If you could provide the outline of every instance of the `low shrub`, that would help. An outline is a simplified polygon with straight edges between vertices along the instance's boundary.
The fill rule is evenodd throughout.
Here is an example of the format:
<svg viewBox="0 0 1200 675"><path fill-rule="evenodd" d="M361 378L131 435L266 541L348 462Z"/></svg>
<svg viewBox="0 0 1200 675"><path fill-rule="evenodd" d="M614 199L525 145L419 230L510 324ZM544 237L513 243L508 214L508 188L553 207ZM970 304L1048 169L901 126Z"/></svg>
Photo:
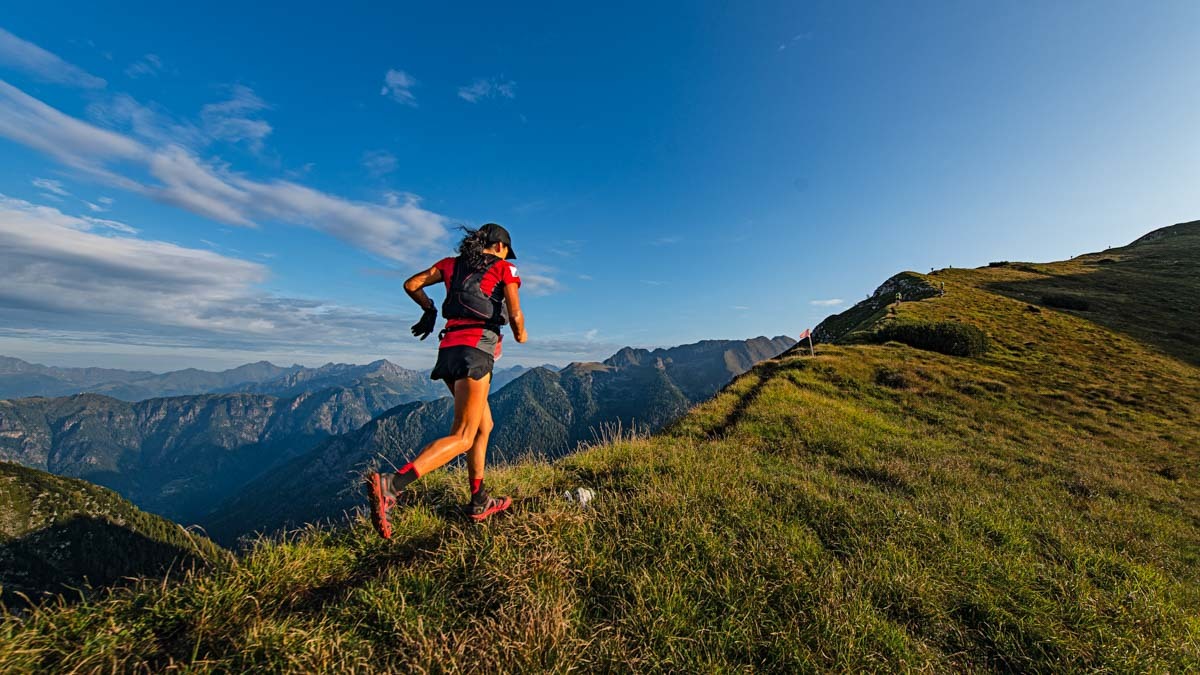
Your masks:
<svg viewBox="0 0 1200 675"><path fill-rule="evenodd" d="M955 322L921 322L919 323L897 323L886 326L877 331L875 337L880 342L895 341L917 348L955 356L979 356L987 351L987 339L983 331L972 325Z"/></svg>
<svg viewBox="0 0 1200 675"><path fill-rule="evenodd" d="M1063 293L1050 293L1042 296L1042 304L1048 307L1063 309L1082 311L1086 311L1091 307L1087 300L1079 296Z"/></svg>
<svg viewBox="0 0 1200 675"><path fill-rule="evenodd" d="M1005 383L993 380L983 379L978 380L961 380L957 381L952 384L953 388L964 394L977 397L986 395L990 393L994 393L998 394L1007 392L1009 388Z"/></svg>
<svg viewBox="0 0 1200 675"><path fill-rule="evenodd" d="M885 366L876 370L875 379L877 385L895 389L906 389L912 386L910 378L902 371Z"/></svg>

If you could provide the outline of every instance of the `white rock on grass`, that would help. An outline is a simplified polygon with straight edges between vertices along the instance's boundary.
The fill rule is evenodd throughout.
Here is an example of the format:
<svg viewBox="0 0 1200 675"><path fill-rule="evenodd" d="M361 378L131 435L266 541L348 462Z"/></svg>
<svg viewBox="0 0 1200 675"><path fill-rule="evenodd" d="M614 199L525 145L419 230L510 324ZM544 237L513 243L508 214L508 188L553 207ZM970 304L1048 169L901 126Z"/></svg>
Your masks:
<svg viewBox="0 0 1200 675"><path fill-rule="evenodd" d="M582 508L591 508L590 503L595 496L595 494L591 489L583 487L579 487L575 489L565 492L563 496L569 502L576 504Z"/></svg>

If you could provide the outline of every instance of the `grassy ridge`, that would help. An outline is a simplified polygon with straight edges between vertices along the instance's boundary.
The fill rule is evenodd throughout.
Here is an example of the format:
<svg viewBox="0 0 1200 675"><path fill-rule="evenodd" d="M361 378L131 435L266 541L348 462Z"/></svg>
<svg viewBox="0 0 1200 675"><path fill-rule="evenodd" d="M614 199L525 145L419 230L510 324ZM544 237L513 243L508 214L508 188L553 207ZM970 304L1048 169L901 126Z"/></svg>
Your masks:
<svg viewBox="0 0 1200 675"><path fill-rule="evenodd" d="M230 572L114 593L109 599L0 622L0 670L168 670L397 671L628 670L1019 670L1186 671L1200 668L1200 372L1180 355L1177 336L1196 328L1192 317L1159 308L1154 332L1121 328L1130 318L1105 316L1107 284L1096 286L1088 313L1029 307L1021 283L1077 273L1074 261L1029 270L1011 266L938 272L948 294L886 309L882 322L969 322L988 333L989 349L979 358L954 357L897 344L821 346L815 359L798 350L759 366L658 436L605 443L553 464L530 462L489 473L493 489L517 496L516 514L479 528L456 516L466 476L445 472L425 478L395 519L396 540L380 543L360 519L347 529L310 529L280 541L262 541ZM597 489L595 508L581 511L557 495L581 483ZM1176 258L1200 264L1199 236L1172 237ZM1122 288L1127 297L1162 292L1153 285ZM1121 264L1138 266L1138 247L1128 248Z"/></svg>
<svg viewBox="0 0 1200 675"><path fill-rule="evenodd" d="M0 462L0 603L14 608L45 600L42 593L76 599L87 593L89 586L100 587L121 583L126 577L159 576L170 570L232 563L232 555L203 536L199 536L162 517L141 511L113 491L80 480L57 476L8 462Z"/></svg>

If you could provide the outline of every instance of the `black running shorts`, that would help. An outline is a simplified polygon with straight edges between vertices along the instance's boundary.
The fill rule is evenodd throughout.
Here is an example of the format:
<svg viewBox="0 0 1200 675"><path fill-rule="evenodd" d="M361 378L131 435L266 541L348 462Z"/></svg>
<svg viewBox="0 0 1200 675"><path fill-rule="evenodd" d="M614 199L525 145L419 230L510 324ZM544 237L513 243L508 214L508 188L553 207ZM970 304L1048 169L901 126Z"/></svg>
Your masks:
<svg viewBox="0 0 1200 675"><path fill-rule="evenodd" d="M467 346L452 346L439 349L437 361L430 376L431 380L443 380L447 382L453 382L466 377L476 380L482 379L493 371L494 358L486 352L476 348Z"/></svg>

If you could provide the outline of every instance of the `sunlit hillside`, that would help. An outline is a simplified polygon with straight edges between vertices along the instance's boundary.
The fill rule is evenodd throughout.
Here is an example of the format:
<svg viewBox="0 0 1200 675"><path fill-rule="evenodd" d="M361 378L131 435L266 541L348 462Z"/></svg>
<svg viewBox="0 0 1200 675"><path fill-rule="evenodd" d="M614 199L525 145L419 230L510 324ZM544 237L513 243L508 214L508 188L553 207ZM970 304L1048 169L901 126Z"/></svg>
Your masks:
<svg viewBox="0 0 1200 675"><path fill-rule="evenodd" d="M888 292L835 322L842 344L818 344L815 358L802 345L753 369L661 434L600 444L552 463L523 463L490 473L493 490L518 499L512 515L477 527L458 515L466 477L445 472L424 479L394 518L395 540L379 541L362 520L348 528L305 531L261 542L230 572L196 573L182 583L152 583L86 604L52 608L0 623L0 671L371 671L664 670L668 671L961 670L1183 672L1200 668L1200 364L1195 336L1200 326L1200 223L1170 227L1127 247L1053 264L1006 263L905 277L913 292L899 305ZM578 485L595 489L596 500L583 509L561 496ZM970 348L947 347L965 335Z"/></svg>

